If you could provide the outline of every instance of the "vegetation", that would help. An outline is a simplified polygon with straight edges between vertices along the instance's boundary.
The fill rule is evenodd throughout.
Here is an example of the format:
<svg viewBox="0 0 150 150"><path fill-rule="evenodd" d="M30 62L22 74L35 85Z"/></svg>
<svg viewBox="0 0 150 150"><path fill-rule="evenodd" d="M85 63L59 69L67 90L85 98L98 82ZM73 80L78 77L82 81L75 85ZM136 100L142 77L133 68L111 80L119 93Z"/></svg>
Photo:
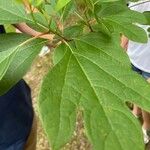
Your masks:
<svg viewBox="0 0 150 150"><path fill-rule="evenodd" d="M131 102L136 104L145 110L150 111L150 93L149 91L150 85L130 69L130 63L126 54L120 45L120 40L122 34L129 38L130 40L143 43L147 43L147 36L144 30L135 24L150 24L150 12L139 13L128 8L125 0L81 0L83 1L72 0L6 0L8 1L0 0L0 24L16 24L24 22L37 31L41 32L41 35L31 37L25 34L11 33L0 35L0 94L2 95L7 91L23 77L31 65L34 59L38 54L42 47L46 44L54 49L53 56L53 67L45 77L44 77L39 97L39 110L43 126L51 145L52 149L57 150L66 144L71 138L75 129L76 115L79 110L83 113L84 126L86 134L94 150L144 150L144 145L139 123L132 115L126 105L126 102ZM39 37L52 33L54 36L53 40L46 40ZM24 5L25 2L29 5Z"/></svg>

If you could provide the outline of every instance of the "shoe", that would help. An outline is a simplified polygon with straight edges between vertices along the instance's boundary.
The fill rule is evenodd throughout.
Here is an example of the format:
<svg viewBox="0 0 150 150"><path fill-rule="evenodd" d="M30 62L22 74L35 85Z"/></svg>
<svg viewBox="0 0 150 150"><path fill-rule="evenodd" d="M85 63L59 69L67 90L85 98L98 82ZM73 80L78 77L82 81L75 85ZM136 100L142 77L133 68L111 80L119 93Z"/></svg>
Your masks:
<svg viewBox="0 0 150 150"><path fill-rule="evenodd" d="M150 141L150 130L147 130L142 127L143 135L145 145L146 144Z"/></svg>

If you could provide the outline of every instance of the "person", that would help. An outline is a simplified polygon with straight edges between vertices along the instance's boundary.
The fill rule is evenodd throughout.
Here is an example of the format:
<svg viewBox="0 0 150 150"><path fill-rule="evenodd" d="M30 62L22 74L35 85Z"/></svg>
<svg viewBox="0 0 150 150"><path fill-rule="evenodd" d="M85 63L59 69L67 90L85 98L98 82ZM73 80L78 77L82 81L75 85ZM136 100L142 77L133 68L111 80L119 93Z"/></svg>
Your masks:
<svg viewBox="0 0 150 150"><path fill-rule="evenodd" d="M0 146L0 150L35 150L36 148L36 123L33 110L31 96L31 91L29 87L23 79L22 79L15 85L5 94L1 96L0 97ZM46 39L51 40L53 39L53 35L47 34L43 34L34 30L28 26L24 23L21 23L14 26L21 31L28 34L34 36ZM0 34L4 34L5 30L3 25L0 25Z"/></svg>
<svg viewBox="0 0 150 150"><path fill-rule="evenodd" d="M145 44L137 43L132 41L128 41L128 39L124 37L123 38L122 43L122 47L127 48L127 53L131 62L132 66L132 69L142 76L149 82L150 82L150 40L147 29L150 27L147 25L138 25L141 27L147 32L148 38L148 42ZM143 122L142 127L143 135L144 139L144 143L147 144L150 140L150 113L140 109L138 106L134 105L133 104L133 108L132 112L136 117L140 117L142 115ZM129 6L132 10L135 10L139 12L150 11L150 1L147 1L143 0L136 3L130 3Z"/></svg>

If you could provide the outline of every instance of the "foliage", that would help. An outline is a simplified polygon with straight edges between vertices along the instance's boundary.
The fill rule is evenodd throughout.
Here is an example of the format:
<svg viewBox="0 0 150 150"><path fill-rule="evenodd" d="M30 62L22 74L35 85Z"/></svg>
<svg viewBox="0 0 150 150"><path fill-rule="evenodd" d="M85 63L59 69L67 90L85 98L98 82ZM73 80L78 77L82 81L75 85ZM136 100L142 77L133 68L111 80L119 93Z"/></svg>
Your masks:
<svg viewBox="0 0 150 150"><path fill-rule="evenodd" d="M56 46L53 56L54 66L44 78L43 81L39 98L39 110L44 128L53 149L55 150L59 149L70 140L75 129L76 115L78 111L82 111L84 115L84 125L86 134L94 149L109 150L144 150L144 145L139 123L131 114L125 102L131 102L136 104L145 110L150 111L150 99L149 84L137 74L131 71L130 67L130 63L124 51L120 46L120 39L122 34L136 42L147 43L147 36L144 30L136 25L138 24L149 24L150 12L141 13L130 10L126 5L126 0L84 0L80 1L76 0L21 0L0 0L0 24L15 24L25 22L31 27L44 33L49 33L56 34L52 42L36 37L30 37L24 34L8 33L4 35L0 35L0 95L6 92L21 79L31 65L33 60L39 52L43 45L49 43L55 47ZM27 13L23 2L28 2L30 10ZM36 12L33 11L33 7L36 8Z"/></svg>

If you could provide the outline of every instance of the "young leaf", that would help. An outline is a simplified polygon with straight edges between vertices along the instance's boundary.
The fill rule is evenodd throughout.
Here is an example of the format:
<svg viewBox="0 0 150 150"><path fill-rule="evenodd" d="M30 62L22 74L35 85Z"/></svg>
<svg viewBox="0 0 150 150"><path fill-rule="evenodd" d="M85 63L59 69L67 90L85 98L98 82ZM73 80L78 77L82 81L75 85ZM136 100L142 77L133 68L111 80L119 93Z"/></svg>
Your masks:
<svg viewBox="0 0 150 150"><path fill-rule="evenodd" d="M20 80L27 71L29 68L33 60L39 52L44 44L44 41L40 39L37 39L31 40L29 36L18 34L2 34L4 35L0 35L0 78L0 95L4 94L7 90L8 90Z"/></svg>
<svg viewBox="0 0 150 150"><path fill-rule="evenodd" d="M68 4L71 0L58 0L58 1L56 5L56 10L58 11Z"/></svg>
<svg viewBox="0 0 150 150"><path fill-rule="evenodd" d="M61 45L55 54L55 66L47 75L44 79L40 93L39 104L39 108L43 125L45 129L53 149L56 150L60 149L71 137L75 128L76 112L77 109L81 108L84 114L84 122L86 133L93 146L93 150L131 150L144 150L143 138L138 121L133 117L125 104L125 102L129 101L136 104L145 110L150 111L150 94L149 90L150 86L145 80L131 70L128 58L119 45L119 35L110 38L100 33L91 33L86 36L79 39L75 39L75 43L64 45L66 44Z"/></svg>

